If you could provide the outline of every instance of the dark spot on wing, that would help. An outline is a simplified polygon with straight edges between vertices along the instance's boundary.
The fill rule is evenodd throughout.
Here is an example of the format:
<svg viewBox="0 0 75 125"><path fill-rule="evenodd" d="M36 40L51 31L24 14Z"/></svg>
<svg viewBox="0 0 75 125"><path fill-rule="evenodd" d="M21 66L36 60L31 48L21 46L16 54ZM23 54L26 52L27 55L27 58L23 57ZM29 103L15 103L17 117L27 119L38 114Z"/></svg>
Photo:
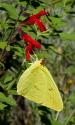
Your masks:
<svg viewBox="0 0 75 125"><path fill-rule="evenodd" d="M22 93L24 93L24 95L28 93L29 92L28 88L24 88L26 89L22 90Z"/></svg>
<svg viewBox="0 0 75 125"><path fill-rule="evenodd" d="M40 90L35 84L34 87L38 90Z"/></svg>
<svg viewBox="0 0 75 125"><path fill-rule="evenodd" d="M53 89L54 88L49 88L49 91L52 91Z"/></svg>

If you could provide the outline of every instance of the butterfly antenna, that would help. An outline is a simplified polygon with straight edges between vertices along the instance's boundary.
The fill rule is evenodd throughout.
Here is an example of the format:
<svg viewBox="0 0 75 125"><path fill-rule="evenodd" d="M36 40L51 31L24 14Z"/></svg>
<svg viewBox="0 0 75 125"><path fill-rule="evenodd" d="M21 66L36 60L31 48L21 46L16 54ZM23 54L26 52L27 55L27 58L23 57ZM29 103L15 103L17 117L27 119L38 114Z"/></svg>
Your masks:
<svg viewBox="0 0 75 125"><path fill-rule="evenodd" d="M34 53L34 50L33 52L34 56L30 55L32 62L39 60L38 59L37 55Z"/></svg>
<svg viewBox="0 0 75 125"><path fill-rule="evenodd" d="M31 54L30 57L32 62L32 64L35 59Z"/></svg>
<svg viewBox="0 0 75 125"><path fill-rule="evenodd" d="M34 52L34 57L35 57L37 61L38 59L38 58L36 54Z"/></svg>

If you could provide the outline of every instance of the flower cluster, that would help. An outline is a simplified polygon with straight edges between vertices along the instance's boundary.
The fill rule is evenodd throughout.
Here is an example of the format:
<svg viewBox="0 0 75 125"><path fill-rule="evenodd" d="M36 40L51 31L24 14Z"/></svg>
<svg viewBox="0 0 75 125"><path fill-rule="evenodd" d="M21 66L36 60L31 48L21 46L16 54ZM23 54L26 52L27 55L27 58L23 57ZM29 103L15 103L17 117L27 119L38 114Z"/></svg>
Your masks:
<svg viewBox="0 0 75 125"><path fill-rule="evenodd" d="M45 10L41 10L38 14L33 15L29 17L25 20L20 23L21 26L28 25L32 25L36 24L40 30L41 32L46 31L46 28L42 21L39 19L40 17L48 14Z"/></svg>
<svg viewBox="0 0 75 125"><path fill-rule="evenodd" d="M21 39L25 41L27 44L26 49L25 47L26 55L26 60L30 60L30 54L31 54L33 49L35 48L40 49L41 48L41 44L30 36L30 35L22 31L21 27L27 25L32 25L36 24L40 30L41 32L46 31L46 28L42 21L39 19L41 16L49 14L44 10L41 10L40 12L36 14L29 17L25 20L20 23L20 27L17 28L18 31L21 36Z"/></svg>

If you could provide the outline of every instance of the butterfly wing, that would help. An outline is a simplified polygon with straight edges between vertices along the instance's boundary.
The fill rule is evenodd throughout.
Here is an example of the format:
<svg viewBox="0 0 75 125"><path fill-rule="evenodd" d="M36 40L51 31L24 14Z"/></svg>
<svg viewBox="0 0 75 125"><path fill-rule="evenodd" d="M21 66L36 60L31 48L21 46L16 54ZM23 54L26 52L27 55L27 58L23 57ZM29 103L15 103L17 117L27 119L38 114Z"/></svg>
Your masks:
<svg viewBox="0 0 75 125"><path fill-rule="evenodd" d="M43 83L46 82L46 78L44 82L41 81L45 78L43 77L45 77L43 73L42 75L42 70L39 69L39 67L34 68L36 69L31 69L28 71L26 71L24 72L19 80L18 84L17 85L17 90L18 94L28 98L29 99L38 103L42 103L43 99L45 95L44 88L46 88L45 84L46 86L46 84ZM42 96L40 92L42 92L43 95ZM42 77L39 76L43 75L42 76Z"/></svg>
<svg viewBox="0 0 75 125"><path fill-rule="evenodd" d="M61 97L57 87L50 73L47 69L47 68L42 65L38 65L37 67L34 63L33 68L30 67L29 70L24 72L19 80L17 87L17 90L18 94L23 96L37 103L39 103L43 105L53 109L57 111L61 111L63 107L63 105Z"/></svg>
<svg viewBox="0 0 75 125"><path fill-rule="evenodd" d="M59 91L56 85L54 80L53 79L52 75L51 74L49 70L48 72L48 70L45 66L41 65L41 67L40 67L43 72L44 73L45 73L46 82L47 86L46 91L46 96L47 100L45 105L48 107L53 109L57 111L61 111L63 108L63 104L61 96Z"/></svg>

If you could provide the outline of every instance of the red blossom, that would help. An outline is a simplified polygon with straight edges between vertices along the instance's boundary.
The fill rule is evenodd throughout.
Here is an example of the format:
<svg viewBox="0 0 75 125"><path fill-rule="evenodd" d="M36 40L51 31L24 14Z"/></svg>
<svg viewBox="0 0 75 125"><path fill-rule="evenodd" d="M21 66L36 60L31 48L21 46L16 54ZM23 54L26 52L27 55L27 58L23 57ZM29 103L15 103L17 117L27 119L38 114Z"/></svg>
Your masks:
<svg viewBox="0 0 75 125"><path fill-rule="evenodd" d="M31 54L33 49L35 48L39 48L37 49L41 48L41 44L34 39L29 35L28 34L24 34L23 33L22 38L25 42L27 42L28 45L27 45L25 49L26 53L26 60L29 61L30 59L30 54Z"/></svg>
<svg viewBox="0 0 75 125"><path fill-rule="evenodd" d="M22 39L26 41L24 42L28 42L27 43L32 45L33 47L37 48L41 48L41 44L37 41L34 39L29 35L25 33L22 35Z"/></svg>
<svg viewBox="0 0 75 125"><path fill-rule="evenodd" d="M26 60L29 61L30 59L30 55L32 51L32 49L33 49L31 44L29 44L29 45L25 47L26 55Z"/></svg>
<svg viewBox="0 0 75 125"><path fill-rule="evenodd" d="M31 37L31 36L26 33L24 33L20 27L18 27L16 28L21 37L21 39L23 39L27 44L26 48L25 46L26 56L26 60L29 61L30 59L30 55L32 52L34 48L40 49L41 48L41 44L37 41Z"/></svg>
<svg viewBox="0 0 75 125"><path fill-rule="evenodd" d="M44 26L43 22L38 18L44 15L45 15L49 14L44 10L42 10L37 14L33 15L29 17L25 20L20 23L21 26L28 25L32 25L36 24L39 28L41 32L45 31L46 29L45 24Z"/></svg>

